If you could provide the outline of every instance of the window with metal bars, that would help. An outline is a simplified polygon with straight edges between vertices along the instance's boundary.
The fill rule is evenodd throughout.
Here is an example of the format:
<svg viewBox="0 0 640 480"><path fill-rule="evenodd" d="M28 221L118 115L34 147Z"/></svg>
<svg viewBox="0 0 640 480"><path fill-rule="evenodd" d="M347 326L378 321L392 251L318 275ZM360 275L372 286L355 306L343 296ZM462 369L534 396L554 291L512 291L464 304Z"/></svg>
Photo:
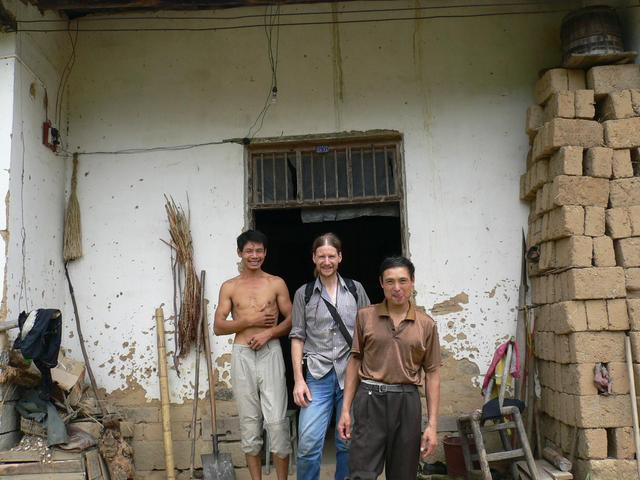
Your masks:
<svg viewBox="0 0 640 480"><path fill-rule="evenodd" d="M298 147L291 147L268 149L264 147L250 151L250 201L253 208L267 207L271 208L295 206L396 201L400 199L399 168L399 144L395 142L306 145Z"/></svg>

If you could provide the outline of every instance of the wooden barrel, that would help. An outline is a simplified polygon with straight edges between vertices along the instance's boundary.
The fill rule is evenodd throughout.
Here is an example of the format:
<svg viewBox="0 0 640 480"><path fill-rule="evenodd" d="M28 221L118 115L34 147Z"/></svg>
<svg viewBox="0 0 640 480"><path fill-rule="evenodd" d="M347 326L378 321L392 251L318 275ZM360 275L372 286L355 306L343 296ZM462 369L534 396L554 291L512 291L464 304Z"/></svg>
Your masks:
<svg viewBox="0 0 640 480"><path fill-rule="evenodd" d="M563 19L561 27L561 37L563 54L565 58L572 54L608 54L624 52L624 47L619 20L614 9L607 6L593 6L580 9L569 13Z"/></svg>

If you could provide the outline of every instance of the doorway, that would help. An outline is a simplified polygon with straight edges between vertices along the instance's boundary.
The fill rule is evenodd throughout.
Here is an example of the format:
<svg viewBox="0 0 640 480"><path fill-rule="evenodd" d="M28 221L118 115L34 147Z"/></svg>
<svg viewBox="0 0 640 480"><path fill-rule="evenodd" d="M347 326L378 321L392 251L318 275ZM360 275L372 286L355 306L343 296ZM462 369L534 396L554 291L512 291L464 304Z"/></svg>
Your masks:
<svg viewBox="0 0 640 480"><path fill-rule="evenodd" d="M292 298L295 292L300 286L313 279L313 264L311 258L311 246L314 239L324 233L333 232L341 239L343 246L343 258L339 269L341 276L361 281L372 303L379 303L383 297L378 280L378 268L382 260L388 256L402 254L402 248L400 218L396 216L363 216L346 220L303 223L301 209L281 209L254 211L256 228L266 234L269 239L268 254L263 267L265 271L283 278Z"/></svg>

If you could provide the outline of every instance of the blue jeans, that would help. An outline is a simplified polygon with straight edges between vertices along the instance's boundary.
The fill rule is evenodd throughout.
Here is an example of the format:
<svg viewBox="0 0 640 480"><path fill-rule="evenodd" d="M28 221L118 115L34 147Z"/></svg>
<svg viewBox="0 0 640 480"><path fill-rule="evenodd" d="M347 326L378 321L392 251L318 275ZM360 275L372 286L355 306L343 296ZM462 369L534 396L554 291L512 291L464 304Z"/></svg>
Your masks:
<svg viewBox="0 0 640 480"><path fill-rule="evenodd" d="M339 385L335 370L331 369L322 379L315 379L307 372L306 382L312 397L312 401L308 407L300 409L298 434L297 475L297 480L318 480L320 475L320 465L326 432L334 410L338 419L342 410L343 392ZM348 462L348 448L340 438L336 428L335 436L336 440L336 467L335 480L343 480L349 475Z"/></svg>

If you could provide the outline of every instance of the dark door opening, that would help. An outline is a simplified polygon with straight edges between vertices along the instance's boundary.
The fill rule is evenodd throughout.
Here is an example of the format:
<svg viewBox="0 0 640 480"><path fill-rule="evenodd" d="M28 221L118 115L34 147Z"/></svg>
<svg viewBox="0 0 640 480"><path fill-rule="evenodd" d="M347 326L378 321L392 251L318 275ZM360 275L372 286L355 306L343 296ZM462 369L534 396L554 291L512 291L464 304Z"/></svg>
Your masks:
<svg viewBox="0 0 640 480"><path fill-rule="evenodd" d="M311 247L313 240L318 236L327 232L333 232L342 240L343 256L339 271L343 277L352 278L362 283L372 303L378 303L384 298L378 280L378 269L381 262L386 256L402 254L401 224L398 216L366 216L347 220L312 223L302 223L301 209L279 209L277 210L254 210L255 228L266 234L269 240L268 252L263 268L266 272L283 277L292 298L298 287L314 279ZM286 366L290 408L296 408L292 400L293 380L289 340L284 337L281 341Z"/></svg>
<svg viewBox="0 0 640 480"><path fill-rule="evenodd" d="M378 270L380 263L386 256L402 254L401 228L399 217L389 216L369 216L346 220L311 223L302 223L300 209L281 209L279 210L255 210L255 227L266 234L269 239L268 253L263 267L266 272L283 277L292 297L296 290L303 284L313 279L313 269L311 245L316 237L327 232L333 232L341 239L343 247L343 257L339 271L343 277L352 278L361 282L373 304L379 302L384 298L378 280Z"/></svg>

